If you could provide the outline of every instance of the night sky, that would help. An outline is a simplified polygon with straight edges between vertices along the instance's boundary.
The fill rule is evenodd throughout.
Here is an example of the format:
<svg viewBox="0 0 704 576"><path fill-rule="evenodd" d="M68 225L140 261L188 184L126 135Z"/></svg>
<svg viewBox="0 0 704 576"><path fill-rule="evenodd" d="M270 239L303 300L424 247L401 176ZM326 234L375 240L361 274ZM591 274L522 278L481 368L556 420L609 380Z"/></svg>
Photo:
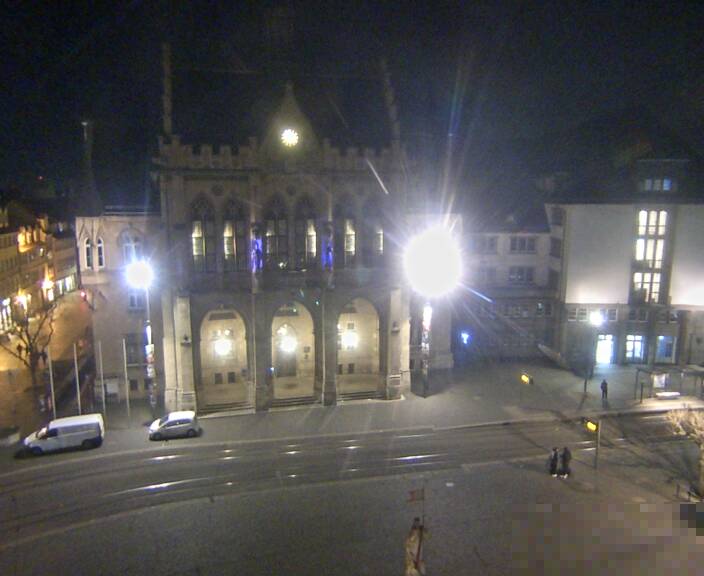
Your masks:
<svg viewBox="0 0 704 576"><path fill-rule="evenodd" d="M4 2L1 14L2 81L0 85L0 185L26 185L40 174L65 189L80 169L81 143L80 119L93 118L96 128L95 169L102 194L115 203L141 197L160 124L161 87L160 42L169 37L178 51L200 65L233 71L233 82L239 73L262 73L268 67L290 64L307 75L360 73L381 56L386 56L398 94L404 136L443 148L448 136L480 148L484 143L541 138L578 128L585 121L637 104L682 136L695 150L704 151L704 44L701 39L704 10L701 2L566 2L544 3L512 2L423 3L321 2L98 2Z"/></svg>

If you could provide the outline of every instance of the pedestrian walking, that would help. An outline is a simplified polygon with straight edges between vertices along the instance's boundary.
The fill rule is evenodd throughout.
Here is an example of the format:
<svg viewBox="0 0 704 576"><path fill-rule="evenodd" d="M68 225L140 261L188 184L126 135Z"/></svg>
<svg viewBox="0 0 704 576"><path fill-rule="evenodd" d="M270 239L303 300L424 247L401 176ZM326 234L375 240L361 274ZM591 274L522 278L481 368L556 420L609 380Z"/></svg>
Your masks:
<svg viewBox="0 0 704 576"><path fill-rule="evenodd" d="M608 383L606 379L603 379L601 383L602 400L607 400L608 392Z"/></svg>
<svg viewBox="0 0 704 576"><path fill-rule="evenodd" d="M549 468L549 472L553 477L557 477L558 470L559 456L558 447L553 447L548 460Z"/></svg>
<svg viewBox="0 0 704 576"><path fill-rule="evenodd" d="M567 478L571 472L570 464L572 457L571 452L568 447L564 446L560 455L560 470L559 472L562 478Z"/></svg>
<svg viewBox="0 0 704 576"><path fill-rule="evenodd" d="M23 344L18 343L16 348L18 356L21 358L23 354L24 349L22 345Z"/></svg>

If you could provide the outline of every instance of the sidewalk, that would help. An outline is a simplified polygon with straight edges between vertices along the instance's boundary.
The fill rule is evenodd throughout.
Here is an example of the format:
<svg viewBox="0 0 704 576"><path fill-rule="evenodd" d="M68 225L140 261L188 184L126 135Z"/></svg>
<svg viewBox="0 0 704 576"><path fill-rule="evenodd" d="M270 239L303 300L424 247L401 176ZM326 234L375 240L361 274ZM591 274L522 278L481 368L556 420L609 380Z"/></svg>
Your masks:
<svg viewBox="0 0 704 576"><path fill-rule="evenodd" d="M430 395L425 399L405 389L402 399L393 401L373 400L352 401L329 407L318 405L256 413L222 413L200 417L204 430L203 441L255 440L341 434L469 426L498 422L537 420L570 419L583 415L627 411L662 411L686 406L704 408L704 401L693 397L683 397L676 400L645 399L642 404L634 398L634 368L615 367L596 374L588 386L588 396L583 398L583 380L564 370L546 365L505 364L487 366L480 370L458 370L444 377L432 376ZM131 419L127 421L126 408L123 404L109 406L107 415L108 429L142 444L145 437L144 425L152 419L148 404L133 403ZM598 385L605 375L609 382L609 405L603 405ZM534 377L535 385L529 386L520 383L520 375L525 369Z"/></svg>
<svg viewBox="0 0 704 576"><path fill-rule="evenodd" d="M662 411L688 406L704 409L704 401L688 395L674 400L644 399L642 404L634 396L634 368L612 366L598 371L589 383L587 397L583 396L583 380L567 371L542 364L499 363L458 370L444 375L431 375L430 395L425 399L405 389L402 399L393 401L373 400L352 401L329 407L318 405L256 413L222 413L200 417L204 433L197 442L208 442L294 438L340 434L352 435L362 433L472 426L517 421L541 421L577 418L581 416L628 411ZM108 435L104 449L111 451L152 447L157 445L148 442L145 428L153 419L149 405L143 401L132 401L129 420L125 403L108 404L106 418ZM599 384L605 376L609 382L609 403L602 403ZM525 370L534 378L534 386L521 384L520 376ZM75 406L65 405L59 416L76 414ZM99 412L103 406L97 399L92 409ZM86 402L83 412L91 411Z"/></svg>

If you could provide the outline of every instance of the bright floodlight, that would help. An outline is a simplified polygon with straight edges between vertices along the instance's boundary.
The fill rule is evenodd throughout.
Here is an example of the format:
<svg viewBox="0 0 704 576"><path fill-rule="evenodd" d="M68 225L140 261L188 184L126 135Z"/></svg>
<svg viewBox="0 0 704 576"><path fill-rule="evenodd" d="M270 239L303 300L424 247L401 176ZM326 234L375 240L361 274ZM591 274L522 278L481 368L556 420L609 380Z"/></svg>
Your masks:
<svg viewBox="0 0 704 576"><path fill-rule="evenodd" d="M154 278L154 273L150 264L146 261L142 260L138 260L129 264L126 270L126 278L129 285L133 288L147 290L151 285Z"/></svg>
<svg viewBox="0 0 704 576"><path fill-rule="evenodd" d="M590 314L589 319L590 323L594 326L598 327L602 325L604 321L603 315L598 311L592 311Z"/></svg>
<svg viewBox="0 0 704 576"><path fill-rule="evenodd" d="M215 341L214 346L214 350L217 356L223 357L228 356L232 353L233 347L233 343L231 339L227 338L220 338Z"/></svg>
<svg viewBox="0 0 704 576"><path fill-rule="evenodd" d="M457 286L461 276L461 257L459 249L448 230L440 226L430 228L412 238L405 251L403 260L406 276L413 289L428 298L439 297L449 292Z"/></svg>

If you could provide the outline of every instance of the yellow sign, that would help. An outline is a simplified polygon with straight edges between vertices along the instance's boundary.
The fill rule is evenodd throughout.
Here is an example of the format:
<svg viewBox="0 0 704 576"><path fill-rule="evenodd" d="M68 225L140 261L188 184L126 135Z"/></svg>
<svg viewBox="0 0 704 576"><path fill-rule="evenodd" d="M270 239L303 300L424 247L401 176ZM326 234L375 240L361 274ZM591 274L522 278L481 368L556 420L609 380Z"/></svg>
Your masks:
<svg viewBox="0 0 704 576"><path fill-rule="evenodd" d="M598 429L598 423L587 419L586 424L586 428L591 432L596 432Z"/></svg>

